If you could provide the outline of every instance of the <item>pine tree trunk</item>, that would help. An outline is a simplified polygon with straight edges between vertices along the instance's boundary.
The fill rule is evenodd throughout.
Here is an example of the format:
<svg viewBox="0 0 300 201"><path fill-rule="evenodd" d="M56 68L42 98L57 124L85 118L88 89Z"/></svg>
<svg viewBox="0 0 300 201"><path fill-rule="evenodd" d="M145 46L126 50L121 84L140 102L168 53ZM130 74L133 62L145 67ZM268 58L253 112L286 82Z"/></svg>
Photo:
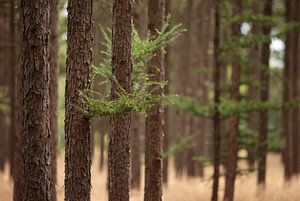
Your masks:
<svg viewBox="0 0 300 201"><path fill-rule="evenodd" d="M145 151L145 186L144 201L162 201L162 165L163 135L163 110L162 103L160 102L156 104L148 111L146 121L146 128ZM164 20L164 14L165 0L148 0L148 28L150 32L151 36L157 36L157 30L161 30ZM157 82L161 82L164 78L163 55L162 50L155 51L155 53L149 64L148 71L151 80ZM163 95L163 89L161 88L153 90L153 88L148 89L154 93L152 94L159 95Z"/></svg>
<svg viewBox="0 0 300 201"><path fill-rule="evenodd" d="M56 159L57 135L57 114L58 82L58 42L57 38L58 14L58 0L51 0L50 17L50 26L51 30L50 37L50 89L50 118L51 140L51 176L52 174L51 181L51 201L57 201L56 195L57 165Z"/></svg>
<svg viewBox="0 0 300 201"><path fill-rule="evenodd" d="M249 124L249 128L255 133L252 137L256 137L256 133L258 133L259 129L259 116L258 112L253 112L248 115L250 115ZM254 170L255 168L255 163L257 151L254 147L249 147L247 150L247 158L248 166L249 170ZM254 62L259 63L260 61L260 44L256 41L252 46L250 50L249 56ZM250 83L249 90L249 98L252 100L259 100L259 90L257 86L256 86L252 83ZM253 80L259 80L260 73L258 67L254 64L249 70L249 74ZM254 15L260 14L260 4L257 4L257 2L253 2L252 7L252 11ZM255 24L253 24L252 33L255 36L261 34L261 29L259 25Z"/></svg>
<svg viewBox="0 0 300 201"><path fill-rule="evenodd" d="M238 114L234 114L230 120L230 129L228 139L228 155L226 163L226 167L225 188L224 201L233 201L234 199L235 180L236 176L237 168L238 143L239 131L239 119ZM240 88L240 75L239 52L234 52L234 59L232 65L232 73L231 77L232 83L232 89L231 100L238 102L240 99L239 86ZM234 13L238 15L240 14L242 6L242 0L236 0L234 7ZM240 34L240 23L235 23L232 28L232 33L234 37L238 37Z"/></svg>
<svg viewBox="0 0 300 201"><path fill-rule="evenodd" d="M109 156L109 193L108 195L109 201L129 201L130 157L130 129L131 113L124 113L111 117L112 131L110 137L108 158ZM119 84L125 91L130 92L131 90L131 75L132 71L131 52L131 37L132 27L131 23L132 19L132 9L131 0L115 0L113 6L113 17L112 40L112 72ZM111 91L113 100L118 98L118 94L121 90L115 82L113 82Z"/></svg>
<svg viewBox="0 0 300 201"><path fill-rule="evenodd" d="M68 37L67 42L68 46L67 51L67 63L66 86L66 99L65 106L66 110L65 125L66 142L65 161L65 201L90 201L91 179L91 174L90 170L91 164L91 142L90 119L79 110L79 108L84 108L85 106L80 95L80 91L89 90L91 86L90 81L90 77L92 54L91 45L92 47L92 0L81 0L83 1L70 0L68 3Z"/></svg>
<svg viewBox="0 0 300 201"><path fill-rule="evenodd" d="M291 77L291 82L292 86L291 89L291 93L292 99L296 99L298 96L299 91L298 86L299 66L299 28L295 28L295 30L293 30L293 42L292 44L293 64L291 72L292 72ZM300 173L299 160L299 145L298 145L300 137L299 136L299 128L298 130L299 122L299 109L298 107L294 107L293 109L292 107L292 124L291 131L292 129L293 146L292 144L293 150L293 174L297 175L298 174ZM293 22L299 22L299 8L300 2L298 1L293 1L292 12Z"/></svg>
<svg viewBox="0 0 300 201"><path fill-rule="evenodd" d="M283 111L282 118L283 134L285 141L285 147L283 153L283 159L285 168L285 180L288 181L290 180L292 176L293 158L292 146L291 127L291 109L287 109ZM284 77L286 80L283 85L284 92L283 93L283 102L285 103L291 100L290 80L291 70L292 65L291 58L292 53L291 48L292 42L292 33L287 33L285 44L285 58ZM291 13L292 5L292 0L287 0L286 2L285 0L286 12L286 22L288 23L292 21Z"/></svg>
<svg viewBox="0 0 300 201"><path fill-rule="evenodd" d="M265 185L266 173L266 162L268 146L268 111L263 109L260 113L259 143L258 150L259 157L258 160L258 184L263 186L262 187L266 186ZM261 62L266 68L261 71L260 76L261 85L260 96L261 101L264 102L268 101L269 97L269 82L270 78L269 73L269 66L270 50L269 46L271 41L270 41L263 43L262 48ZM267 0L265 1L264 10L264 15L267 16L272 16L272 12L273 0ZM262 28L262 33L268 37L271 33L271 28L270 26L266 26Z"/></svg>
<svg viewBox="0 0 300 201"><path fill-rule="evenodd" d="M221 1L219 0L215 0L215 8L214 10L215 14L214 18L215 18L215 25L214 42L214 67L213 71L214 93L214 104L216 105L214 114L213 119L213 165L214 169L213 176L213 185L211 201L218 201L219 178L220 174L220 168L219 170L220 162L220 158L221 136L221 121L220 114L218 110L218 106L220 103L220 94L221 96L220 82L221 64L219 59L220 35L220 5Z"/></svg>
<svg viewBox="0 0 300 201"><path fill-rule="evenodd" d="M50 139L51 135L50 131L49 110L49 85L50 81L49 64L48 60L50 55L49 49L50 17L50 0L45 0L28 1L22 0L21 5L22 37L23 44L21 69L22 81L23 111L23 141L22 146L23 174L23 185L22 191L27 193L22 198L23 201L50 201L51 195L50 189L51 177L51 165Z"/></svg>

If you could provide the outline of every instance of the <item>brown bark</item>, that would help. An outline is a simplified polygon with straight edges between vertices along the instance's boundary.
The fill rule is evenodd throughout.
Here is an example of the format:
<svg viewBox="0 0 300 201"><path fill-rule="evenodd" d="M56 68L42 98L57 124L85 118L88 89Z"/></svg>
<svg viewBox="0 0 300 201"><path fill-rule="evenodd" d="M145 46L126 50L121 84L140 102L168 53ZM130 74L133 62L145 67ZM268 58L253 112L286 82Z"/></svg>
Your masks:
<svg viewBox="0 0 300 201"><path fill-rule="evenodd" d="M292 146L291 125L291 109L287 109L283 111L282 116L283 136L285 140L285 147L283 152L283 156L285 176L285 180L288 181L290 180L292 176L293 158ZM285 80L283 88L284 89L283 96L283 102L287 102L290 101L291 97L290 79L292 63L292 55L291 46L293 41L292 40L292 33L287 33L285 44L285 61L284 72L283 72ZM288 23L292 21L291 11L292 7L292 0L287 0L285 1L286 11L286 22Z"/></svg>
<svg viewBox="0 0 300 201"><path fill-rule="evenodd" d="M215 0L215 5L214 14L215 14L214 18L215 22L214 45L214 67L213 71L214 93L214 98L215 110L213 118L213 164L214 168L213 177L213 185L211 201L217 201L218 199L219 180L220 172L219 165L220 167L220 158L221 136L221 121L220 114L218 110L218 106L220 103L220 94L221 96L220 82L221 64L219 59L220 35L220 5L221 1L219 0Z"/></svg>
<svg viewBox="0 0 300 201"><path fill-rule="evenodd" d="M68 43L67 54L66 95L66 100L65 105L66 109L65 126L66 141L65 162L65 201L90 201L91 179L91 174L90 170L91 164L91 141L90 118L82 113L79 108L84 108L85 106L80 95L80 91L89 90L91 86L90 81L90 77L92 54L91 45L92 47L92 0L85 0L81 1L71 0L68 3L68 34L67 45Z"/></svg>
<svg viewBox="0 0 300 201"><path fill-rule="evenodd" d="M145 186L144 201L162 201L162 161L163 139L163 110L162 103L160 102L154 105L147 113L146 124L145 154ZM164 17L165 0L148 0L148 28L150 32L151 36L157 36L157 30L159 30L163 27ZM157 50L154 55L149 64L148 71L151 80L157 82L161 82L164 78L163 55L162 50ZM149 91L153 91L153 95L159 95L159 96L163 94L163 89L159 88L154 90L153 87L150 87Z"/></svg>
<svg viewBox="0 0 300 201"><path fill-rule="evenodd" d="M224 197L224 201L233 201L234 199L235 180L236 176L237 166L238 144L239 130L239 116L235 113L230 120L230 129L228 139L228 155L226 163L225 189ZM239 86L240 88L240 70L241 70L239 62L239 52L234 52L232 64L232 73L231 77L232 83L232 89L231 100L238 102L240 99ZM240 14L242 7L242 0L236 0L234 7L234 13L238 15ZM235 23L232 28L232 33L234 37L238 37L240 34L240 23Z"/></svg>
<svg viewBox="0 0 300 201"><path fill-rule="evenodd" d="M109 156L109 201L129 201L129 194L130 162L130 129L131 113L122 113L111 118L112 130L110 137L108 158ZM132 71L131 52L131 37L132 27L131 23L132 17L132 9L131 0L115 0L113 6L113 17L112 40L112 71L118 83L125 91L130 92L131 90L131 75ZM113 100L118 98L118 94L121 90L115 82L113 82L111 91Z"/></svg>
<svg viewBox="0 0 300 201"><path fill-rule="evenodd" d="M27 193L22 198L23 201L50 201L51 194L50 190L51 176L51 163L50 140L49 103L49 81L50 77L49 70L49 44L50 22L49 24L50 1L39 0L35 1L26 1L22 0L21 3L22 39L23 43L22 54L21 72L22 78L23 114L22 128L23 132L22 154L23 166L23 173L22 177L23 181L22 191Z"/></svg>
<svg viewBox="0 0 300 201"><path fill-rule="evenodd" d="M259 139L258 152L259 156L258 161L258 181L257 181L259 185L265 186L266 172L266 162L268 147L268 112L267 110L264 110L260 111L260 118ZM270 41L263 43L262 47L261 62L264 66L264 67L260 74L260 80L261 84L260 97L261 101L264 102L268 101L269 97L269 82L270 78L269 73L269 66L270 50L269 46L271 41ZM263 14L267 16L272 16L272 12L273 0L266 0L265 2ZM268 37L271 33L271 27L269 26L264 26L262 29L262 33Z"/></svg>
<svg viewBox="0 0 300 201"><path fill-rule="evenodd" d="M50 86L49 90L50 98L50 118L51 140L51 195L51 201L57 201L56 195L57 165L56 158L57 149L56 151L57 143L57 114L58 82L58 41L57 37L58 15L58 0L52 0L50 10L50 25L51 29L50 38Z"/></svg>
<svg viewBox="0 0 300 201"><path fill-rule="evenodd" d="M293 32L292 52L293 56L293 60L292 62L293 64L291 72L291 85L292 83L291 92L292 99L294 99L298 97L299 89L298 90L298 85L299 67L299 28L296 28ZM299 150L299 138L300 140L299 133L299 107L295 107L293 108L292 109L292 125L291 129L293 141L293 174L295 174L296 175L300 173L300 163L299 159L300 155ZM299 13L298 13L300 6L299 8L300 2L298 1L293 1L292 12L293 21L295 22L299 22Z"/></svg>

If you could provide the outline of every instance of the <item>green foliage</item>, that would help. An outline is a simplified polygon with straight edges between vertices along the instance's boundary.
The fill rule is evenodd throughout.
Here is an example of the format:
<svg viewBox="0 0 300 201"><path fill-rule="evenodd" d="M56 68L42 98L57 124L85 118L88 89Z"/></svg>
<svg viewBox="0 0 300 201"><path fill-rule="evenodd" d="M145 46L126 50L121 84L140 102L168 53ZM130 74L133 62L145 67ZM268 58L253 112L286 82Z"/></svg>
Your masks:
<svg viewBox="0 0 300 201"><path fill-rule="evenodd" d="M192 143L195 138L195 135L188 135L188 136L181 138L181 140L177 143L174 144L170 146L168 150L163 155L164 158L166 158L170 156L173 156L178 153L188 148L190 148Z"/></svg>
<svg viewBox="0 0 300 201"><path fill-rule="evenodd" d="M137 112L144 112L147 110L157 102L161 100L160 96L152 95L152 91L147 91L150 87L154 90L158 88L162 88L166 83L165 81L159 82L150 81L150 76L147 72L148 64L156 51L164 48L165 45L173 41L185 31L181 24L171 27L167 23L163 26L162 31L157 31L157 37L153 38L148 32L146 39L142 39L134 28L132 34L132 62L133 66L132 81L132 92L129 93L124 90L113 75L111 70L112 60L111 62L112 49L111 30L109 29L103 32L105 41L102 43L107 49L101 53L107 58L97 66L93 66L93 80L100 75L105 81L101 84L108 84L115 83L121 89L118 93L118 99L112 101L109 94L101 94L91 91L82 92L82 96L84 101L88 107L88 109L84 111L86 115L93 116L111 116L126 112L134 111Z"/></svg>
<svg viewBox="0 0 300 201"><path fill-rule="evenodd" d="M298 106L300 102L300 97L299 97L285 103L274 101L270 101L262 102L259 100L244 99L239 101L234 101L230 99L222 99L218 107L216 107L223 118L227 118L237 114L237 115L241 115L245 113L255 112L259 111L268 110L283 110ZM179 110L190 113L196 116L209 118L213 117L214 111L214 105L210 103L201 103L199 100L192 97L175 95L171 95L173 96L168 96L164 97L164 103L169 106L171 106Z"/></svg>

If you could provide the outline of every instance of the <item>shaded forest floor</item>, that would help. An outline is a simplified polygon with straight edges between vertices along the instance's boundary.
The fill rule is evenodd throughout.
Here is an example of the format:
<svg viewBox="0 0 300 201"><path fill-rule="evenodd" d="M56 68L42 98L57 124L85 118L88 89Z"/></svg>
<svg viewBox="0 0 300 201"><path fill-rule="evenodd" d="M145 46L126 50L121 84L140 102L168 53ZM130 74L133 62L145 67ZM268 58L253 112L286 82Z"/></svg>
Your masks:
<svg viewBox="0 0 300 201"><path fill-rule="evenodd" d="M268 155L268 162L267 185L266 192L258 197L256 183L256 172L238 177L236 185L236 201L300 201L300 193L299 188L300 184L300 180L298 179L294 181L289 185L284 185L283 180L283 171L279 155ZM205 172L206 178L202 179L189 179L185 178L179 179L175 177L173 169L170 173L170 179L168 187L164 189L164 201L209 201L211 192L211 180L209 179L211 174L211 168L206 168ZM98 167L99 163L99 153L95 151L95 159L92 168L92 201L107 201L106 190L106 170L101 172ZM8 170L4 174L0 173L0 201L12 201L12 183L8 175ZM64 174L64 169L63 156L60 156L58 160L58 183L57 187L58 195L58 201L63 201L63 196L64 188L63 184ZM143 190L139 191L135 191L131 192L131 201L143 201ZM222 178L221 182L220 199L223 196L224 182Z"/></svg>

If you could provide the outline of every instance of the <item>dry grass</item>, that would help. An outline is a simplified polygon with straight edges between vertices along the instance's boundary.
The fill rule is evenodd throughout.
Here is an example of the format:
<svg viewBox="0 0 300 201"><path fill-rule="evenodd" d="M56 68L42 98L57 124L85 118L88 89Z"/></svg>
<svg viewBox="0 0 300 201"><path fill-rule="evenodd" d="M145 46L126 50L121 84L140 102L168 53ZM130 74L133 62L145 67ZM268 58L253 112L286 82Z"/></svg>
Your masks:
<svg viewBox="0 0 300 201"><path fill-rule="evenodd" d="M300 201L299 179L295 179L291 184L287 185L283 181L283 172L279 156L273 155L268 155L268 164L267 187L265 193L257 195L256 177L255 173L238 177L236 184L236 201ZM174 175L174 171L171 171L169 186L164 189L164 201L210 201L211 185L211 181L208 179L211 173L211 169L207 168L206 171L207 178L203 180L197 179L176 179ZM97 158L94 162L92 169L92 201L102 201L107 200L106 190L106 171L100 172L98 169L98 161ZM4 174L0 174L0 201L12 201L12 183L9 178L7 170ZM59 201L63 201L63 182L64 174L63 168L64 166L62 157L60 157L58 163L58 185L57 185ZM143 193L142 191L139 192L135 191L131 193L131 201L142 201ZM224 182L222 178L221 183L220 198L223 194Z"/></svg>

